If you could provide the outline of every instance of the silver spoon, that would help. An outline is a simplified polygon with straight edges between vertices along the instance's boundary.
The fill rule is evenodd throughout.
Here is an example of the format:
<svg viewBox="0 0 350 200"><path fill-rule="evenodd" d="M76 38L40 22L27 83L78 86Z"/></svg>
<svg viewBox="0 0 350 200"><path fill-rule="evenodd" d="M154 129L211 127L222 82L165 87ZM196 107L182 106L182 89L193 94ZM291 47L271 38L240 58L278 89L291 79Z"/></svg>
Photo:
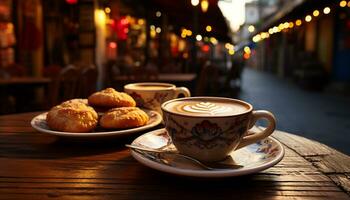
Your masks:
<svg viewBox="0 0 350 200"><path fill-rule="evenodd" d="M153 149L142 147L139 146L126 144L125 146L135 150L135 149L141 151L154 153L165 154L169 154L182 157L195 163L204 169L210 170L227 169L238 169L244 167L241 165L233 164L229 164L217 162L203 162L196 159L192 157L178 153L179 152L163 150ZM168 164L166 161L165 164Z"/></svg>

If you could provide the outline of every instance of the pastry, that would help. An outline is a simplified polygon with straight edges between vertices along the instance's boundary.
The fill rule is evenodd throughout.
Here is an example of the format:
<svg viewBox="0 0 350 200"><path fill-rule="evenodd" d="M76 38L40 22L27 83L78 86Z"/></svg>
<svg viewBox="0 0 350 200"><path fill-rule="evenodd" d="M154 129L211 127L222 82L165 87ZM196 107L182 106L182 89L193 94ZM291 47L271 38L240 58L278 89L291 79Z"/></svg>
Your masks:
<svg viewBox="0 0 350 200"><path fill-rule="evenodd" d="M135 101L132 97L127 94L123 92L119 92L115 90L112 88L108 88L101 91L95 93L89 96L88 101L89 105L100 108L105 108L126 107L133 107L137 106Z"/></svg>
<svg viewBox="0 0 350 200"><path fill-rule="evenodd" d="M95 129L98 123L98 116L95 110L91 107L80 101L70 100L63 103L54 107L48 112L46 120L48 125L50 129L57 131L70 132L89 132Z"/></svg>
<svg viewBox="0 0 350 200"><path fill-rule="evenodd" d="M148 122L149 118L149 116L142 110L137 107L121 107L119 108L114 108L110 110L103 115L100 120L100 123L101 127L109 129L119 129L130 128L139 127L144 125Z"/></svg>

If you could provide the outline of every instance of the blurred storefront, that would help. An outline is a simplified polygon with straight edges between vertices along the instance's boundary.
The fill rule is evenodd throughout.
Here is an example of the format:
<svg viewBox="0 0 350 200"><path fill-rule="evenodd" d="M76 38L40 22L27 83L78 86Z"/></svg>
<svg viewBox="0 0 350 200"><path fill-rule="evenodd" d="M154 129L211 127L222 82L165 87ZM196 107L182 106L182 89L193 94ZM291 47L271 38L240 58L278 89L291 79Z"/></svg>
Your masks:
<svg viewBox="0 0 350 200"><path fill-rule="evenodd" d="M271 16L264 19L265 21L259 25L256 31L252 33L251 40L256 52L251 61L254 67L263 70L270 71L277 74L282 77L291 77L303 86L313 89L319 89L338 84L348 84L350 81L350 70L349 65L350 47L349 43L350 39L350 1L333 1L327 0L323 1L299 0L282 4L278 12Z"/></svg>

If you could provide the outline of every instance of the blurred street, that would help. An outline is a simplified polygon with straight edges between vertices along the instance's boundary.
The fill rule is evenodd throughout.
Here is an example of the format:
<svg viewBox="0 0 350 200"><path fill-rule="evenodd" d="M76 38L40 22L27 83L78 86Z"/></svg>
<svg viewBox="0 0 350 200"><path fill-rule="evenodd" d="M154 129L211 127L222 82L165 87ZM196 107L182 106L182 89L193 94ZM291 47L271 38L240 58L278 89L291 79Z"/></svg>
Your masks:
<svg viewBox="0 0 350 200"><path fill-rule="evenodd" d="M255 109L265 109L274 113L277 119L277 129L285 131L318 141L328 145L350 155L350 140L348 139L350 132L350 101L349 97L339 96L333 94L310 92L301 89L297 86L285 79L279 78L275 75L247 68L245 68L242 77L242 89L239 98L248 101L253 105Z"/></svg>

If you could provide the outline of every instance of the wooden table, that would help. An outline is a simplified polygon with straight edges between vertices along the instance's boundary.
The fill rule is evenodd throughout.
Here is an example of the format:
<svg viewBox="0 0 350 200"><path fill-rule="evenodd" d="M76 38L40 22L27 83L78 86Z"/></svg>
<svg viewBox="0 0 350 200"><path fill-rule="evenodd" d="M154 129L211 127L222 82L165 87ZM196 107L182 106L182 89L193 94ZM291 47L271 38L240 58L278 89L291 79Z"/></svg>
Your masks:
<svg viewBox="0 0 350 200"><path fill-rule="evenodd" d="M130 156L129 150L124 147L125 143L131 142L134 138L122 138L97 141L73 141L60 139L54 136L39 133L30 127L29 121L38 113L27 113L14 115L0 116L0 199L132 199L333 199L350 199L350 157L327 146L311 140L285 132L277 131L272 135L284 144L285 150L285 157L278 165L254 175L221 179L206 179L179 177L156 171L140 164Z"/></svg>

